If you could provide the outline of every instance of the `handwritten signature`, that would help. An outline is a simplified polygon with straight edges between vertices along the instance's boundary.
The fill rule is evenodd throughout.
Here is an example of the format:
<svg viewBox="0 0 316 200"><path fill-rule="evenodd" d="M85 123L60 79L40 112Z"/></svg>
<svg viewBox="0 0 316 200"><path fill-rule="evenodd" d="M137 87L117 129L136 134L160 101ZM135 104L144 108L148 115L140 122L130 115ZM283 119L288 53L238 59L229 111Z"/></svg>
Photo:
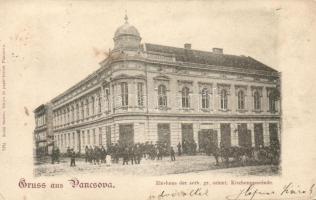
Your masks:
<svg viewBox="0 0 316 200"><path fill-rule="evenodd" d="M249 200L268 199L266 198L273 199L303 199L316 200L316 195L313 193L316 191L316 187L314 183L309 187L303 188L299 185L296 185L291 182L290 183L286 185L280 190L262 190L258 188L254 185L250 185L246 188L239 190L241 191L237 194L231 195L226 196L226 200Z"/></svg>
<svg viewBox="0 0 316 200"><path fill-rule="evenodd" d="M183 190L174 190L171 192L166 192L164 189L163 191L158 193L158 195L150 195L148 199L148 200L152 200L156 199L161 200L165 198L170 198L193 197L203 197L208 196L208 189L196 188L195 189Z"/></svg>

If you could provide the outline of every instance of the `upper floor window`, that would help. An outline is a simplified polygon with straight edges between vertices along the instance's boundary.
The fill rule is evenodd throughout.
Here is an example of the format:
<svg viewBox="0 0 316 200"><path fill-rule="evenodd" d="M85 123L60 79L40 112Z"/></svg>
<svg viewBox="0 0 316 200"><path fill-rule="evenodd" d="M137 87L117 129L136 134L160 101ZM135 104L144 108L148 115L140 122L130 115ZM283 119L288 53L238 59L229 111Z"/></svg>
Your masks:
<svg viewBox="0 0 316 200"><path fill-rule="evenodd" d="M76 104L76 120L79 120L79 106L80 105Z"/></svg>
<svg viewBox="0 0 316 200"><path fill-rule="evenodd" d="M224 89L222 89L220 94L220 98L221 100L220 105L222 110L226 110L227 108L228 102L227 91Z"/></svg>
<svg viewBox="0 0 316 200"><path fill-rule="evenodd" d="M182 90L182 107L184 108L188 108L190 107L189 96L189 89L188 87L184 87Z"/></svg>
<svg viewBox="0 0 316 200"><path fill-rule="evenodd" d="M167 99L166 86L161 84L161 85L158 86L158 103L159 107L167 107Z"/></svg>
<svg viewBox="0 0 316 200"><path fill-rule="evenodd" d="M202 94L202 108L205 109L209 109L210 105L209 107L210 101L209 103L210 99L209 96L209 92L207 88L203 88L202 91L201 96Z"/></svg>
<svg viewBox="0 0 316 200"><path fill-rule="evenodd" d="M245 109L245 95L243 90L240 90L238 93L238 109L243 110L241 109Z"/></svg>
<svg viewBox="0 0 316 200"><path fill-rule="evenodd" d="M121 85L121 100L122 106L128 106L128 86L127 82L122 82Z"/></svg>
<svg viewBox="0 0 316 200"><path fill-rule="evenodd" d="M90 116L89 115L89 101L90 100L86 99L86 117Z"/></svg>
<svg viewBox="0 0 316 200"><path fill-rule="evenodd" d="M81 119L84 119L84 104L85 103L81 102Z"/></svg>
<svg viewBox="0 0 316 200"><path fill-rule="evenodd" d="M253 98L254 96L254 109L256 110L260 110L261 108L261 102L260 95L258 91L255 91L254 94Z"/></svg>
<svg viewBox="0 0 316 200"><path fill-rule="evenodd" d="M269 111L274 112L276 111L276 100L273 94L274 93L270 93L268 97L269 101Z"/></svg>
<svg viewBox="0 0 316 200"><path fill-rule="evenodd" d="M73 105L71 108L71 122L73 122L75 117L75 113Z"/></svg>
<svg viewBox="0 0 316 200"><path fill-rule="evenodd" d="M98 95L98 113L101 113L102 110L101 97L102 96Z"/></svg>
<svg viewBox="0 0 316 200"><path fill-rule="evenodd" d="M93 97L92 96L91 101L92 107L91 105L92 109L92 115L96 114L95 113L95 98Z"/></svg>
<svg viewBox="0 0 316 200"><path fill-rule="evenodd" d="M144 104L144 99L143 94L144 96L143 87L143 83L137 83L137 92L138 106L143 106Z"/></svg>

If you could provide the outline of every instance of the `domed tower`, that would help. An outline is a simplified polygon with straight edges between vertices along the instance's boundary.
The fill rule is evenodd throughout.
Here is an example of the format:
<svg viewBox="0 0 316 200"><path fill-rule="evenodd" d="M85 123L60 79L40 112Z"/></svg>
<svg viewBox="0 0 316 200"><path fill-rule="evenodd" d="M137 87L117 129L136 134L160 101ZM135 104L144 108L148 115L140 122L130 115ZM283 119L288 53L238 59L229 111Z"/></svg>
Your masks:
<svg viewBox="0 0 316 200"><path fill-rule="evenodd" d="M125 24L119 27L116 31L113 39L114 41L114 50L138 50L140 46L141 38L139 33L137 29L133 26L128 23L128 18L126 14L125 16Z"/></svg>

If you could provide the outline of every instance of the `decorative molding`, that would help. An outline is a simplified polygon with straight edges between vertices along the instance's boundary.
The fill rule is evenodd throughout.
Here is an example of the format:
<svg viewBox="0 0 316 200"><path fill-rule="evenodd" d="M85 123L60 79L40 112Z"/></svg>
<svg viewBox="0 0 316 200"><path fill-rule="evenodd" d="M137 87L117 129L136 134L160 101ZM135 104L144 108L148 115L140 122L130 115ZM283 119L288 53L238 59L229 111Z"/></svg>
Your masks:
<svg viewBox="0 0 316 200"><path fill-rule="evenodd" d="M224 88L227 92L227 95L230 95L230 89L231 91L230 87L231 89L231 84L221 83L217 83L218 93L219 94L221 94L221 92Z"/></svg>
<svg viewBox="0 0 316 200"><path fill-rule="evenodd" d="M243 90L242 91L244 92L244 96L247 96L247 90L248 86L246 85L235 85L235 95L238 96L239 91Z"/></svg>
<svg viewBox="0 0 316 200"><path fill-rule="evenodd" d="M259 96L262 97L263 95L262 96L263 90L263 86L250 86L251 90L251 93L253 97L256 90L257 91L259 92Z"/></svg>

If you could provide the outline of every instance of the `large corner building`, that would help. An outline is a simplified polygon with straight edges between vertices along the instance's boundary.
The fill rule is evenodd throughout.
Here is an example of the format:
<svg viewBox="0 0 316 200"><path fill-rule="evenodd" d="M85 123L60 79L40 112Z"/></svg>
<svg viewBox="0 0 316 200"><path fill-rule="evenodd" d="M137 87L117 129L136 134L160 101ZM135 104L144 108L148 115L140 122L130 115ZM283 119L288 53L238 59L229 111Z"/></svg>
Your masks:
<svg viewBox="0 0 316 200"><path fill-rule="evenodd" d="M63 153L69 147L78 152L84 152L85 146L106 145L119 142L127 144L150 142L154 144L158 142L166 143L176 149L178 143L195 141L199 150L203 151L206 140L211 140L214 144L226 146L241 146L250 147L267 146L280 141L280 73L260 62L250 57L223 54L223 49L215 48L210 51L203 51L191 49L191 44L184 44L183 48L173 47L141 42L141 35L135 27L129 24L126 16L124 24L117 29L114 35L114 47L109 56L100 63L100 68L72 87L50 101L48 105L52 111L52 128L54 145L58 146Z"/></svg>

